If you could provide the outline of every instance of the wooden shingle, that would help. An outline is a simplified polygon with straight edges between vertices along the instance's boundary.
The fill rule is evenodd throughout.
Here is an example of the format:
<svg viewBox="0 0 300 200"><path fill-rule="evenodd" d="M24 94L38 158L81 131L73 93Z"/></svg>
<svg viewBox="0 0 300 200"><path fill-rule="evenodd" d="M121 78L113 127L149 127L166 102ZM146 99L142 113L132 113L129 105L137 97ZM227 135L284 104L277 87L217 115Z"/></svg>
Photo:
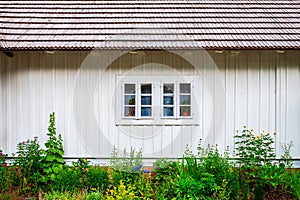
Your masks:
<svg viewBox="0 0 300 200"><path fill-rule="evenodd" d="M0 17L1 23L0 36L0 46L2 50L74 49L126 49L130 48L147 49L195 49L199 48L216 49L300 49L300 2L296 0L281 0L276 1L266 0L262 1L250 0L227 1L221 0L197 0L192 1L180 0L153 0L147 1L131 0L127 1L117 0L113 1L0 1Z"/></svg>

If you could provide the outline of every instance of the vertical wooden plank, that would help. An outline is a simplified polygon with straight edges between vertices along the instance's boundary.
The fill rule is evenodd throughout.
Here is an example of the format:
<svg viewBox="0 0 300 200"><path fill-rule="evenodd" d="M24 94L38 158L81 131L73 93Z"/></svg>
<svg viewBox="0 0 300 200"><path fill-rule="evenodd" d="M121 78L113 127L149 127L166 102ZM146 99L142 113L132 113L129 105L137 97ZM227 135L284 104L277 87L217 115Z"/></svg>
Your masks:
<svg viewBox="0 0 300 200"><path fill-rule="evenodd" d="M287 88L286 84L287 82L287 77L286 54L276 54L277 80L277 94L276 98L277 102L277 109L276 117L277 115L277 120L276 125L277 123L276 132L276 151L278 154L279 150L279 143L286 143L286 100L287 92L286 94Z"/></svg>
<svg viewBox="0 0 300 200"><path fill-rule="evenodd" d="M274 132L276 129L276 61L274 52L270 51L268 52L269 56L269 97L269 101L268 99L269 105L269 114L268 112L269 119L268 126L268 130Z"/></svg>
<svg viewBox="0 0 300 200"><path fill-rule="evenodd" d="M227 145L228 140L227 142L226 123L226 71L226 58L224 54L225 53L220 54L213 52L212 53L214 60L216 69L215 74L215 92L216 90L215 99L216 108L215 115L216 121L215 126L216 134L216 142L214 143L217 143L221 152L223 152ZM224 98L222 98L223 96L224 94Z"/></svg>
<svg viewBox="0 0 300 200"><path fill-rule="evenodd" d="M229 54L229 56L236 57L236 62L237 60L236 67L236 74L235 80L236 78L235 87L235 93L236 91L235 98L236 105L235 114L235 129L241 129L243 125L248 125L248 117L247 119L248 113L248 76L247 72L248 68L248 51L240 51L242 52L238 53L233 52Z"/></svg>
<svg viewBox="0 0 300 200"><path fill-rule="evenodd" d="M8 151L8 146L7 141L8 143L8 137L7 132L8 134L7 119L7 109L8 105L7 98L7 84L8 86L7 79L7 72L6 59L7 59L4 54L0 54L0 99L0 137L1 141L0 144L3 151L6 152Z"/></svg>
<svg viewBox="0 0 300 200"><path fill-rule="evenodd" d="M248 89L247 100L248 104L247 107L247 117L247 121L249 128L252 128L259 133L261 131L259 121L260 123L260 117L259 113L260 107L260 96L262 92L261 93L260 87L261 83L260 70L260 61L259 52L257 51L248 51L248 72L247 83L245 83L247 88L244 89ZM244 79L239 81L244 82Z"/></svg>
<svg viewBox="0 0 300 200"><path fill-rule="evenodd" d="M7 116L8 136L8 153L12 153L15 152L17 142L19 141L17 137L18 125L17 113L18 103L18 96L17 91L18 93L17 68L17 64L16 66L17 60L16 58L18 54L17 52L14 57L10 59L7 59L7 63L6 64L8 72L8 94L7 92L8 97L7 102L8 102L7 107Z"/></svg>
<svg viewBox="0 0 300 200"><path fill-rule="evenodd" d="M286 135L285 142L282 143L288 143L292 141L293 141L294 145L294 146L291 150L291 154L295 157L299 157L300 143L298 134L300 129L300 120L299 116L300 110L300 106L299 104L300 100L299 96L300 92L299 77L300 77L298 73L299 71L299 61L300 53L296 51L287 51L286 54L287 57L286 62L287 67L286 78L286 114Z"/></svg>
<svg viewBox="0 0 300 200"><path fill-rule="evenodd" d="M181 136L182 132L181 131L181 127L179 126L171 126L173 127L172 136L173 140L172 145L172 155L175 157L180 157L182 155L181 148Z"/></svg>
<svg viewBox="0 0 300 200"><path fill-rule="evenodd" d="M214 144L216 140L215 135L215 104L214 98L215 96L215 70L213 64L212 65L210 55L205 51L204 50L202 60L203 58L203 74L204 80L206 84L204 88L203 99L203 123L204 133L205 135L203 139L204 145L210 144L210 145Z"/></svg>
<svg viewBox="0 0 300 200"><path fill-rule="evenodd" d="M259 96L259 113L258 118L259 116L259 122L258 122L260 129L260 131L267 131L265 132L272 131L271 129L270 131L270 126L271 116L269 115L270 111L270 107L271 101L270 96L272 91L270 89L270 76L272 72L271 70L269 60L270 62L270 51L260 51L259 54L259 66L260 64L259 71L259 85L260 89ZM272 103L274 100L273 98Z"/></svg>
<svg viewBox="0 0 300 200"><path fill-rule="evenodd" d="M234 150L235 146L234 136L236 129L241 127L236 127L235 124L236 100L235 96L236 92L236 57L229 55L228 51L225 52L226 59L225 86L226 106L225 123L226 141L226 145L229 145L231 152Z"/></svg>
<svg viewBox="0 0 300 200"><path fill-rule="evenodd" d="M173 127L171 126L164 126L164 131L161 136L161 152L162 150L161 156L164 157L168 157L172 156L172 150L171 145L173 141L171 140L173 139L172 135L173 131Z"/></svg>

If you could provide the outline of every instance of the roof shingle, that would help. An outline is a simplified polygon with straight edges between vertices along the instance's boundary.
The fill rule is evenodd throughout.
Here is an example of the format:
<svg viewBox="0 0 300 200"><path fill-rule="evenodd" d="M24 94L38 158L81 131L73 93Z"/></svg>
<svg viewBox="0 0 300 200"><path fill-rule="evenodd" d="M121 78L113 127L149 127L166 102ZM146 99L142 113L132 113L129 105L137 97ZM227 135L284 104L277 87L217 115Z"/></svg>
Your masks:
<svg viewBox="0 0 300 200"><path fill-rule="evenodd" d="M0 35L0 46L2 50L73 49L158 49L195 49L199 48L216 49L300 49L300 2L296 0L238 0L234 1L218 0L125 0L75 1L0 1L0 20L1 24Z"/></svg>

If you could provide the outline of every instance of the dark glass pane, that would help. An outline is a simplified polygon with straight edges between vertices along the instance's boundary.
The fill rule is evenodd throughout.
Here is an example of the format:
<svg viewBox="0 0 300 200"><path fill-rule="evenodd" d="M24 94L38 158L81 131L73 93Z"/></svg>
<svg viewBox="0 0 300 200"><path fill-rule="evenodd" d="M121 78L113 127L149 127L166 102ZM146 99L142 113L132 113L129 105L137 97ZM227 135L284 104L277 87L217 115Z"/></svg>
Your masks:
<svg viewBox="0 0 300 200"><path fill-rule="evenodd" d="M125 112L124 115L127 116L135 116L135 107L125 107L124 112Z"/></svg>
<svg viewBox="0 0 300 200"><path fill-rule="evenodd" d="M180 105L191 105L190 96L191 95L180 95Z"/></svg>
<svg viewBox="0 0 300 200"><path fill-rule="evenodd" d="M125 84L125 94L135 94L135 84Z"/></svg>
<svg viewBox="0 0 300 200"><path fill-rule="evenodd" d="M180 86L180 93L190 93L191 91L191 85L188 83L181 83Z"/></svg>
<svg viewBox="0 0 300 200"><path fill-rule="evenodd" d="M191 116L191 110L190 106L180 106L180 116Z"/></svg>
<svg viewBox="0 0 300 200"><path fill-rule="evenodd" d="M142 84L141 87L141 93L144 94L151 94L152 93L152 89L151 84Z"/></svg>
<svg viewBox="0 0 300 200"><path fill-rule="evenodd" d="M141 99L141 105L152 105L152 100L151 96L142 96Z"/></svg>
<svg viewBox="0 0 300 200"><path fill-rule="evenodd" d="M163 88L163 92L166 94L173 94L174 92L174 84L164 84Z"/></svg>
<svg viewBox="0 0 300 200"><path fill-rule="evenodd" d="M141 110L141 116L144 117L151 116L151 107L142 107Z"/></svg>
<svg viewBox="0 0 300 200"><path fill-rule="evenodd" d="M163 97L164 105L174 105L174 97L172 96L165 96Z"/></svg>
<svg viewBox="0 0 300 200"><path fill-rule="evenodd" d="M125 95L125 100L124 104L127 105L135 105L135 95Z"/></svg>
<svg viewBox="0 0 300 200"><path fill-rule="evenodd" d="M172 107L164 107L163 111L164 115L164 116L169 117L175 116L174 115L174 108Z"/></svg>

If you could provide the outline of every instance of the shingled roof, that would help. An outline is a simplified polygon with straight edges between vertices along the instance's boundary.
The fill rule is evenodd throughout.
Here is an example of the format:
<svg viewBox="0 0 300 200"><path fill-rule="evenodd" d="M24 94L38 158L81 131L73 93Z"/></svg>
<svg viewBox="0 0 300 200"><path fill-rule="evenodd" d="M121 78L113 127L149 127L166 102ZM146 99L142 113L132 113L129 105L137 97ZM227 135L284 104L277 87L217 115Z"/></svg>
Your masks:
<svg viewBox="0 0 300 200"><path fill-rule="evenodd" d="M131 0L67 1L52 1L38 0L36 1L0 1L0 19L1 23L0 34L0 46L2 50L30 50L53 49L127 49L195 49L199 48L212 49L300 49L300 0Z"/></svg>

